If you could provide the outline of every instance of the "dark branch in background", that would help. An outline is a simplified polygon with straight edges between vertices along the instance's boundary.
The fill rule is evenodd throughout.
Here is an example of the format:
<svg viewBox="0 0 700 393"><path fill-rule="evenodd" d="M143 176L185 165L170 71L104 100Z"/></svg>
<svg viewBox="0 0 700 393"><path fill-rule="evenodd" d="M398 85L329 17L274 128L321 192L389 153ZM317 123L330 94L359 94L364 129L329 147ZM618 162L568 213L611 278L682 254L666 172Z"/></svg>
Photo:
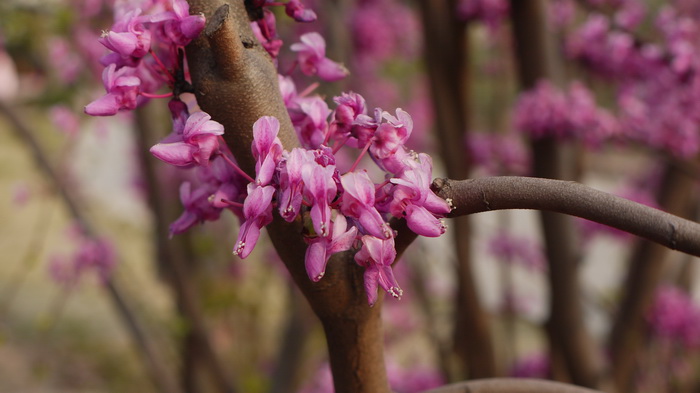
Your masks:
<svg viewBox="0 0 700 393"><path fill-rule="evenodd" d="M199 106L225 127L224 138L243 170L252 175L255 163L250 150L253 123L262 116L275 116L281 123L279 137L286 150L290 150L299 144L279 91L277 73L270 58L252 33L243 0L189 0L191 13L204 13L208 21L204 33L187 47L187 58ZM363 282L363 268L354 263L352 251L335 254L329 262L326 274L317 284L308 278L304 265L306 245L303 240L301 220L288 223L275 213L275 219L266 228L274 246L294 280L323 324L328 346L331 367L336 393L390 393L383 358L383 337L380 314L381 302L370 308L367 303Z"/></svg>
<svg viewBox="0 0 700 393"><path fill-rule="evenodd" d="M447 179L436 179L432 186L435 192L443 198L450 198L456 209L449 215L453 217L495 210L512 209L531 209L556 212L579 217L610 226L639 236L672 249L700 257L700 224L673 215L575 182L538 178L504 176L456 181Z"/></svg>
<svg viewBox="0 0 700 393"><path fill-rule="evenodd" d="M455 13L458 5L456 0L420 0L420 4L424 36L424 53L431 90L432 102L436 120L436 129L441 157L448 177L459 179L468 178L470 170L462 142L468 128L470 113L469 97L470 77L468 64L469 43L466 23L458 19ZM497 374L494 346L489 327L488 316L482 307L472 265L469 217L462 217L451 223L456 260L457 287L452 347L463 363L458 376L446 375L448 380L460 380L466 377L475 378L493 377ZM447 375L449 370L443 370Z"/></svg>
<svg viewBox="0 0 700 393"><path fill-rule="evenodd" d="M154 218L154 237L159 267L165 271L165 278L172 288L176 298L179 310L187 324L188 331L184 340L184 347L182 371L183 377L183 391L197 391L191 387L196 384L194 380L194 371L200 357L207 363L207 367L218 390L223 393L235 392L233 372L222 364L210 339L202 310L197 300L199 296L190 278L186 258L193 253L188 248L189 237L181 237L176 240L168 238L170 221L174 218L168 208L167 199L159 182L155 166L155 159L149 152L149 148L155 143L152 132L159 128L158 122L162 120L146 107L140 107L135 112L135 125L142 170L145 180L147 201ZM172 189L173 195L177 195L177 191Z"/></svg>
<svg viewBox="0 0 700 393"><path fill-rule="evenodd" d="M424 393L603 393L599 391L561 383L543 380L515 378L495 378L491 379L478 380L459 383L423 392Z"/></svg>
<svg viewBox="0 0 700 393"><path fill-rule="evenodd" d="M119 286L114 277L109 277L104 284L108 297L112 302L145 362L151 378L159 390L165 393L180 392L168 370L164 367L164 363L150 338L146 334L126 300L123 291ZM18 115L5 103L0 100L0 111L10 122L15 133L25 144L29 149L39 170L43 172L46 177L58 194L68 210L69 214L80 227L88 238L97 239L97 233L88 220L84 217L80 208L61 179L50 164L44 151L30 129Z"/></svg>
<svg viewBox="0 0 700 393"><path fill-rule="evenodd" d="M667 267L669 253L667 248L649 242L641 241L635 246L629 261L627 275L624 280L623 289L620 304L612 322L612 327L608 342L610 351L614 382L619 391L628 391L633 389L635 368L646 344L645 337L646 325L644 317ZM677 215L687 215L690 203L697 202L690 199L695 185L695 178L690 176L672 161L668 161L665 166L657 197L658 205L670 213Z"/></svg>
<svg viewBox="0 0 700 393"><path fill-rule="evenodd" d="M569 381L582 386L595 387L600 377L601 363L596 348L584 322L578 269L581 252L576 229L571 218L560 214L544 211L540 215L549 270L547 275L550 289L549 304L549 316L546 327L549 344L553 378L558 380ZM546 10L546 0L510 0L515 56L521 88L525 90L533 88L542 78L561 84L564 78L558 52L549 29ZM576 179L576 145L564 144L553 137L531 139L531 147L534 177L571 180Z"/></svg>

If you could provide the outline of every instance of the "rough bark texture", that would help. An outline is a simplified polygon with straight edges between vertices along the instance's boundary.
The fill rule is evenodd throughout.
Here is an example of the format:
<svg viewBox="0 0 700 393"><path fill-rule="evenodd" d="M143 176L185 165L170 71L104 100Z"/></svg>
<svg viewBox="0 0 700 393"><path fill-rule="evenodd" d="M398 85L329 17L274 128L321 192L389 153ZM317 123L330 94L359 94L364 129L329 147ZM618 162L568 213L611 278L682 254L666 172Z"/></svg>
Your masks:
<svg viewBox="0 0 700 393"><path fill-rule="evenodd" d="M420 4L423 21L426 63L430 81L433 106L436 116L436 129L439 142L440 156L444 163L447 174L450 178L463 179L468 177L470 169L461 142L467 129L469 80L467 64L468 43L465 23L458 20L453 11L458 7L455 0L421 0ZM462 377L479 378L491 377L496 375L495 353L489 329L489 321L479 299L478 286L473 276L471 260L470 229L468 217L461 217L451 221L451 228L453 232L458 286L455 310L454 350L465 363L466 369L462 373Z"/></svg>
<svg viewBox="0 0 700 393"><path fill-rule="evenodd" d="M550 305L550 314L546 329L551 350L555 359L561 357L565 363L565 369L569 379L578 385L595 387L600 376L601 364L590 336L585 326L581 301L578 274L578 265L580 254L576 230L570 217L550 212L541 212L541 220L549 269ZM560 83L563 78L551 33L547 29L545 2L540 0L521 1L511 0L511 7L514 38L520 83L523 89L531 89L541 79L546 78ZM534 176L556 179L573 179L574 156L568 147L550 137L531 141ZM555 374L554 378L566 380L566 376ZM558 369L555 363L552 369Z"/></svg>
<svg viewBox="0 0 700 393"><path fill-rule="evenodd" d="M214 0L208 1L190 0L191 13L203 12L208 20L205 32L187 48L188 61L198 102L202 108L225 127L225 139L243 170L252 175L254 163L250 150L253 123L262 116L275 116L280 120L281 126L279 137L287 150L300 146L279 92L276 70L270 58L254 38L242 0L226 2L227 7L219 8L225 2ZM381 302L373 307L368 307L363 284L363 269L354 263L351 252L337 253L329 262L326 274L320 282L314 283L308 278L304 266L305 244L301 236L303 224L298 220L289 224L276 215L274 221L267 228L271 240L294 280L323 324L327 339L335 389L339 393L389 393L389 388L383 358L383 339L380 316Z"/></svg>
<svg viewBox="0 0 700 393"><path fill-rule="evenodd" d="M540 178L502 176L458 181L446 179L436 179L433 183L433 190L444 199L450 198L455 208L449 216L457 216L504 209L531 209L556 212L587 219L631 233L672 249L700 257L700 224L676 216L657 209L573 182Z"/></svg>

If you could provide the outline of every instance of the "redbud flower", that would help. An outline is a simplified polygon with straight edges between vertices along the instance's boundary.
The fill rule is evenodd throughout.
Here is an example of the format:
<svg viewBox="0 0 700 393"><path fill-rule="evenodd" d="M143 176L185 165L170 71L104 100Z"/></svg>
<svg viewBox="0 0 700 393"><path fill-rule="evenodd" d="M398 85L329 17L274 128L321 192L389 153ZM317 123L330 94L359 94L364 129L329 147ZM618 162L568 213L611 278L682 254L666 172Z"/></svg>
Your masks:
<svg viewBox="0 0 700 393"><path fill-rule="evenodd" d="M310 241L310 243L306 251L305 260L305 265L307 273L310 279L316 282L320 280L325 273L326 266L329 259L333 254L350 249L357 235L357 227L353 227L347 230L347 220L342 214L338 214L331 224L330 237L318 237Z"/></svg>
<svg viewBox="0 0 700 393"><path fill-rule="evenodd" d="M343 66L325 57L325 41L321 35L315 32L303 34L300 39L302 43L296 43L290 46L290 50L298 52L298 61L302 72L307 75L317 75L322 79L326 81L335 81L343 78L349 74L348 70Z"/></svg>
<svg viewBox="0 0 700 393"><path fill-rule="evenodd" d="M253 126L253 132L254 136L253 140L252 149L253 156L256 160L256 183L259 185L268 185L271 181L277 165L281 158L283 148L278 136L280 125L277 118L270 116L264 116L257 120Z"/></svg>
<svg viewBox="0 0 700 393"><path fill-rule="evenodd" d="M94 116L104 116L115 115L119 110L124 109L130 110L136 108L141 81L135 74L135 69L131 67L123 67L117 70L115 64L111 64L104 69L102 77L107 94L100 98L92 102L85 107L85 113Z"/></svg>
<svg viewBox="0 0 700 393"><path fill-rule="evenodd" d="M298 0L289 0L285 5L285 13L296 21L299 22L314 22L317 18L316 14L311 9L306 9L304 5Z"/></svg>
<svg viewBox="0 0 700 393"><path fill-rule="evenodd" d="M148 21L158 24L161 29L162 34L172 45L179 46L185 46L192 40L198 36L205 26L205 18L203 14L195 15L190 15L189 10L189 4L184 0L172 0L172 10L168 10L152 16Z"/></svg>
<svg viewBox="0 0 700 393"><path fill-rule="evenodd" d="M330 165L326 167L314 163L306 164L302 171L302 178L304 182L304 195L312 202L311 211L311 217L315 232L320 236L325 237L329 236L331 212L330 203L335 199L337 191L336 183L334 182L333 177L336 170L335 166Z"/></svg>
<svg viewBox="0 0 700 393"><path fill-rule="evenodd" d="M445 223L436 217L449 213L451 209L447 202L436 195L430 189L432 170L432 160L427 154L421 153L418 157L418 162L413 163L413 169L405 170L399 177L389 180L396 185L393 191L393 200L390 205L391 214L398 217L405 217L409 228L417 234L430 237L436 237L442 235L445 231Z"/></svg>
<svg viewBox="0 0 700 393"><path fill-rule="evenodd" d="M365 267L364 282L365 289L370 306L374 305L378 298L377 290L379 286L394 297L400 299L403 293L395 279L391 266L396 257L396 252L393 238L381 239L371 236L366 235L361 238L363 246L355 255L354 259L360 265Z"/></svg>
<svg viewBox="0 0 700 393"><path fill-rule="evenodd" d="M204 112L200 111L189 116L182 130L175 128L172 134L159 143L153 146L150 150L152 154L163 161L176 166L186 166L194 164L208 166L210 157L218 150L218 136L223 134L224 130L221 124L212 120L210 115Z"/></svg>
<svg viewBox="0 0 700 393"><path fill-rule="evenodd" d="M143 26L143 22L148 19L139 16L141 10L137 9L127 13L114 24L111 31L105 32L99 40L104 46L114 52L105 56L101 61L102 65L116 64L119 66L136 66L144 56L148 53L151 43L151 32Z"/></svg>
<svg viewBox="0 0 700 393"><path fill-rule="evenodd" d="M272 222L272 200L275 190L273 186L259 186L251 182L248 186L248 195L245 200L243 210L245 220L241 226L239 232L238 239L234 248L233 254L238 256L243 259L247 257L253 250L259 238L261 228Z"/></svg>
<svg viewBox="0 0 700 393"><path fill-rule="evenodd" d="M341 208L342 213L347 217L351 217L356 220L361 227L362 232L384 239L392 237L392 232L388 225L381 216L375 207L375 188L374 184L369 177L366 171L349 172L341 176L341 182L344 189Z"/></svg>
<svg viewBox="0 0 700 393"><path fill-rule="evenodd" d="M280 164L280 180L278 201L280 214L286 221L291 222L296 218L300 211L303 198L302 190L303 192L302 168L308 163L314 163L314 154L306 149L294 148Z"/></svg>

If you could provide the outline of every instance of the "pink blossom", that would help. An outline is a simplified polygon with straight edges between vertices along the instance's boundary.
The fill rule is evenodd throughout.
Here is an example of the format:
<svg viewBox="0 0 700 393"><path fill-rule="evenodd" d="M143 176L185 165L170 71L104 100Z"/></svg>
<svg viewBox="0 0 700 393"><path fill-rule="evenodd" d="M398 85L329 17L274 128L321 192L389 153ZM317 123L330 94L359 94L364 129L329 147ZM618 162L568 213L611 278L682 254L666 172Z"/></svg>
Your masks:
<svg viewBox="0 0 700 393"><path fill-rule="evenodd" d="M104 65L115 64L120 67L125 66L135 67L148 52L151 44L151 32L143 24L149 18L140 16L141 10L136 8L117 20L113 25L111 30L103 33L99 40L105 47L114 52L104 57L100 62Z"/></svg>
<svg viewBox="0 0 700 393"><path fill-rule="evenodd" d="M405 217L408 227L417 234L430 237L436 237L441 235L445 232L446 226L442 220L438 218L450 212L451 209L447 202L439 197L430 190L430 185L432 181L432 161L427 154L421 153L417 158L417 162L412 163L412 168L402 172L400 176L390 180L395 186L392 191L393 200L390 204L390 212L397 217Z"/></svg>
<svg viewBox="0 0 700 393"><path fill-rule="evenodd" d="M388 225L381 216L375 207L375 188L374 184L369 177L366 171L349 172L341 176L341 182L344 189L341 208L342 213L347 217L353 218L360 226L360 232L384 239L390 238L394 235Z"/></svg>
<svg viewBox="0 0 700 393"><path fill-rule="evenodd" d="M299 22L314 22L317 18L316 14L311 9L306 9L304 5L298 0L289 0L285 5L285 13L296 21Z"/></svg>
<svg viewBox="0 0 700 393"><path fill-rule="evenodd" d="M224 133L223 126L218 122L211 120L211 116L204 112L199 111L189 116L180 130L181 121L174 120L174 132L158 144L154 145L150 150L153 155L163 161L176 166L188 166L193 164L207 166L210 158L218 149L218 137ZM182 115L173 113L175 120ZM180 106L171 105L171 109ZM175 103L180 101L174 99Z"/></svg>
<svg viewBox="0 0 700 393"><path fill-rule="evenodd" d="M309 245L306 251L305 260L305 265L307 273L310 279L314 281L319 281L325 273L326 265L329 259L333 254L350 249L357 235L357 227L347 228L347 220L342 214L338 214L330 225L330 236L320 236L309 240Z"/></svg>
<svg viewBox="0 0 700 393"><path fill-rule="evenodd" d="M198 36L205 26L205 20L204 15L190 15L189 10L189 4L184 0L172 0L172 9L157 14L150 17L149 22L154 23L159 27L162 37L166 39L174 46L185 46L192 40Z"/></svg>
<svg viewBox="0 0 700 393"><path fill-rule="evenodd" d="M116 64L111 64L104 69L102 77L107 94L85 106L85 113L94 116L107 116L114 115L120 110L125 109L130 110L136 108L138 95L140 90L141 81L135 74L135 69L131 67L123 67L117 70Z"/></svg>
<svg viewBox="0 0 700 393"><path fill-rule="evenodd" d="M354 260L361 266L365 267L364 282L365 289L370 306L374 305L378 298L377 288L380 287L395 298L400 299L403 293L394 276L391 266L396 257L396 254L393 237L386 239L380 239L373 236L366 235L361 237L362 247L355 255Z"/></svg>
<svg viewBox="0 0 700 393"><path fill-rule="evenodd" d="M304 182L304 196L308 199L311 204L311 217L316 234L323 237L329 236L331 213L330 203L335 199L337 191L336 183L334 182L333 177L336 171L335 166L331 165L324 167L315 163L305 165L302 169L302 178Z"/></svg>
<svg viewBox="0 0 700 393"><path fill-rule="evenodd" d="M328 124L327 120L331 112L324 100L317 96L311 97L297 98L295 102L297 106L289 109L289 113L298 137L302 145L308 149L317 149L325 142L328 132Z"/></svg>
<svg viewBox="0 0 700 393"><path fill-rule="evenodd" d="M302 192L304 184L302 178L302 168L309 163L314 162L314 157L313 153L307 150L299 148L295 148L287 155L286 159L281 162L280 169L280 180L278 202L279 200L279 210L280 214L286 221L291 222L296 218L300 211L303 198Z"/></svg>
<svg viewBox="0 0 700 393"><path fill-rule="evenodd" d="M277 118L270 116L263 116L254 123L253 128L253 136L252 150L253 156L256 160L256 184L263 186L270 184L277 165L281 159L283 147L277 135L278 135L280 125Z"/></svg>
<svg viewBox="0 0 700 393"><path fill-rule="evenodd" d="M298 52L298 60L301 71L307 75L317 75L322 79L326 81L333 81L341 79L349 74L348 70L343 66L325 57L325 41L320 34L313 32L302 35L300 39L302 43L295 43L289 48L293 51Z"/></svg>
<svg viewBox="0 0 700 393"><path fill-rule="evenodd" d="M245 200L243 209L244 221L240 228L238 238L233 253L244 259L252 252L259 238L261 228L272 222L272 200L275 190L273 186L259 186L251 182L248 186L248 195Z"/></svg>

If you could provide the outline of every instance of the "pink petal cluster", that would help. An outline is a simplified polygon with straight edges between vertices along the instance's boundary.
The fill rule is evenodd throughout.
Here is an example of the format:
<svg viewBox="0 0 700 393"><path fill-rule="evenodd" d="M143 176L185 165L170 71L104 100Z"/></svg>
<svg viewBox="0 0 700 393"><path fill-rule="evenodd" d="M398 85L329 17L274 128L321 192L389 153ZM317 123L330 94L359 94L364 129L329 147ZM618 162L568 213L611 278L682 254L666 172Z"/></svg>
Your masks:
<svg viewBox="0 0 700 393"><path fill-rule="evenodd" d="M305 34L300 37L300 43L296 43L291 45L290 49L298 53L297 57L300 68L303 73L307 75L318 75L318 77L326 81L335 81L345 77L350 73L344 66L329 59L325 55L325 41L320 34L314 32Z"/></svg>
<svg viewBox="0 0 700 393"><path fill-rule="evenodd" d="M664 286L658 289L652 305L647 314L647 319L653 331L658 337L675 341L682 345L695 348L700 344L700 308L694 303L689 295L677 288L669 286Z"/></svg>

